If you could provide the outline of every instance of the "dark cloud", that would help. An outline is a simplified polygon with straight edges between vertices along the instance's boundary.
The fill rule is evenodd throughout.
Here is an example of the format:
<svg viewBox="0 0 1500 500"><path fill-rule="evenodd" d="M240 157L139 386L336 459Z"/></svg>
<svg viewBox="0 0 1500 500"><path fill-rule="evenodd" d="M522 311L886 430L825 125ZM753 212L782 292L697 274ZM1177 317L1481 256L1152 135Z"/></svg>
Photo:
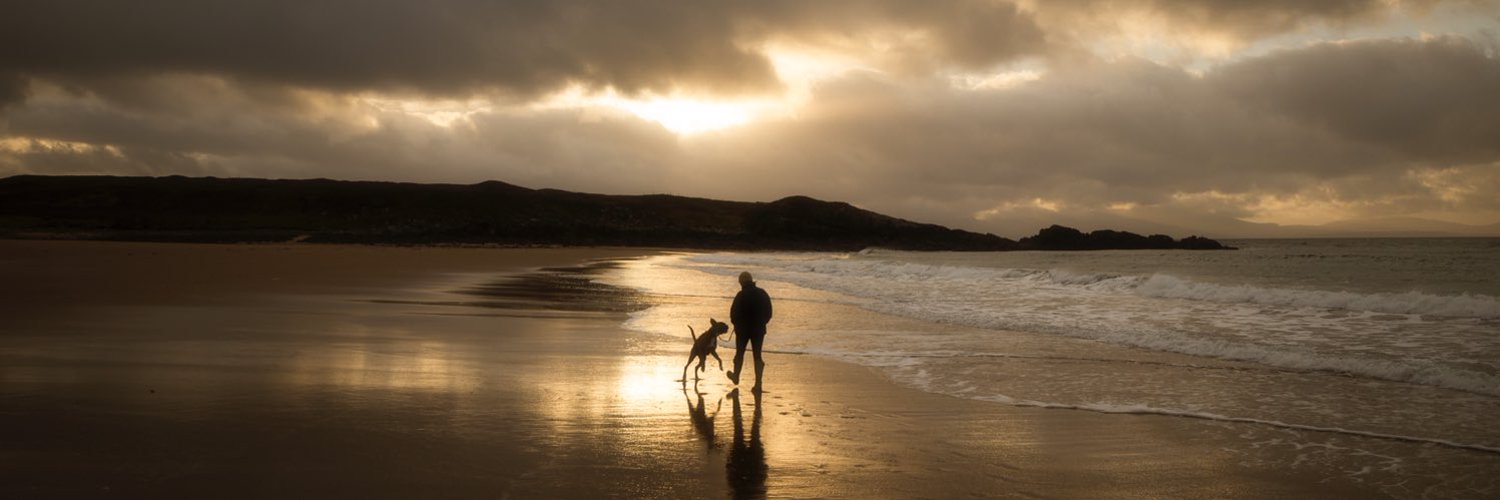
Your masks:
<svg viewBox="0 0 1500 500"><path fill-rule="evenodd" d="M195 174L473 182L492 178L535 186L611 193L673 193L761 201L800 192L917 219L1018 236L1054 222L1142 231L1264 230L1236 219L1254 217L1265 199L1346 207L1363 215L1400 215L1422 211L1500 211L1500 149L1491 136L1500 129L1495 52L1469 39L1451 37L1318 44L1222 65L1201 75L1153 61L1082 59L1051 64L1036 81L989 89L956 88L948 78L861 70L816 84L806 106L792 116L693 137L677 137L658 125L612 109L543 109L503 105L441 125L341 92L347 85L279 85L270 73L256 77L227 65L217 70L136 75L124 70L89 76L87 86L70 87L68 78L33 79L29 99L5 111L10 135L24 140L0 145L0 172ZM936 8L932 19L897 22L905 6L876 2L766 2L755 15L736 10L730 24L740 35L770 39L757 23L784 26L777 36L858 38L844 31L869 26L872 19L887 19L891 26L937 26L965 10ZM951 65L981 67L1026 53L1028 44L925 33L923 46L951 59ZM966 18L1025 24L1026 16L1005 4L962 4L977 11ZM818 23L822 32L777 19L838 11L864 20Z"/></svg>
<svg viewBox="0 0 1500 500"><path fill-rule="evenodd" d="M493 111L458 119L448 128L400 111L381 109L365 101L329 93L267 88L208 77L171 76L109 87L110 98L68 92L60 88L42 88L34 98L8 115L15 136L28 138L0 149L6 173L114 173L138 175L197 175L466 182L495 178L530 186L629 192L648 190L662 181L657 172L675 163L676 138L660 126L617 111L583 110Z"/></svg>
<svg viewBox="0 0 1500 500"><path fill-rule="evenodd" d="M768 0L748 3L737 13L754 37L768 39L790 39L817 45L823 44L860 51L867 57L873 52L885 52L884 56L903 64L933 66L954 65L967 68L983 68L1014 59L1045 52L1048 46L1046 36L1031 17L1011 2L990 0L957 0L938 2L914 2L903 0L829 0L823 1Z"/></svg>
<svg viewBox="0 0 1500 500"><path fill-rule="evenodd" d="M7 106L24 101L28 93L29 83L27 79L18 72L6 72L0 69L0 111L1 113Z"/></svg>
<svg viewBox="0 0 1500 500"><path fill-rule="evenodd" d="M197 72L337 90L404 90L445 95L493 89L529 94L572 83L633 91L668 89L676 85L734 91L772 86L775 79L764 56L734 44L731 19L695 3L663 2L507 1L503 2L368 0L155 0L135 2L60 0L12 3L0 23L0 66L37 73L92 76L165 72Z"/></svg>
<svg viewBox="0 0 1500 500"><path fill-rule="evenodd" d="M715 147L727 148L726 160L750 158L759 163L807 167L809 173L794 176L817 186L819 177L849 174L868 179L860 184L887 183L896 190L904 186L986 186L1028 197L1053 196L1107 203L1147 200L1180 191L1263 188L1271 180L1292 188L1308 175L1330 174L1379 161L1379 150L1323 132L1319 128L1248 108L1184 71L1136 60L1057 70L1043 79L1013 88L979 91L958 91L936 80L921 86L875 76L858 77L820 87L816 107L800 113L798 119ZM774 150L756 152L766 144L776 144ZM1277 179L1282 173L1298 179Z"/></svg>
<svg viewBox="0 0 1500 500"><path fill-rule="evenodd" d="M1424 11L1433 1L1345 0L1278 0L1256 1L1228 0L1035 0L1030 7L1045 21L1046 28L1084 38L1096 32L1108 32L1120 29L1123 24L1139 18L1166 21L1168 30L1157 34L1166 37L1179 37L1215 34L1243 40L1282 33L1318 24L1339 26L1378 20L1403 7Z"/></svg>
<svg viewBox="0 0 1500 500"><path fill-rule="evenodd" d="M1253 2L1230 0L1140 0L1123 4L1135 3L1146 9L1165 15L1181 26L1202 27L1248 36L1283 32L1317 22L1341 23L1369 19L1387 13L1395 3L1385 0L1260 0Z"/></svg>
<svg viewBox="0 0 1500 500"><path fill-rule="evenodd" d="M1313 46L1229 65L1202 76L1143 60L1097 61L1074 67L1058 67L1042 79L1011 88L980 91L958 91L937 80L919 84L866 73L824 85L798 119L725 138L697 152L731 172L713 171L724 187L768 186L764 179L789 179L764 190L772 192L810 192L896 213L919 214L932 220L1018 235L1037 219L1123 221L1112 205L1131 206L1133 215L1195 227L1227 227L1223 223L1257 215L1257 205L1267 200L1330 206L1373 215L1449 210L1494 211L1499 204L1481 188L1500 181L1500 151L1493 138L1500 115L1495 103L1494 59L1475 44L1459 39L1361 41ZM987 221L974 222L969 215L1004 206ZM1037 198L1066 212L1052 212L1033 203ZM701 187L723 197L734 190Z"/></svg>
<svg viewBox="0 0 1500 500"><path fill-rule="evenodd" d="M1045 44L1045 36L1028 15L1019 12L1013 5L1007 3L979 1L937 2L899 2L892 17L896 19L921 19L920 25L928 28L927 34L933 39L938 59L957 63L970 68L983 68L1012 59L1041 51Z"/></svg>
<svg viewBox="0 0 1500 500"><path fill-rule="evenodd" d="M105 97L92 93L75 93L57 87L41 88L30 101L7 114L13 134L57 141L119 146L129 148L190 153L207 152L222 155L270 154L307 148L309 142L319 142L350 127L355 116L327 116L321 107L338 105L341 99L334 96L300 96L304 102L288 104L298 99L299 91L246 87L209 77L155 77L142 80L110 81L99 88Z"/></svg>
<svg viewBox="0 0 1500 500"><path fill-rule="evenodd" d="M869 26L897 26L926 32L936 47L935 57L969 65L994 63L1035 48L1041 35L1011 4L971 0L930 5L892 0L877 2L714 2L579 0L534 1L402 0L157 0L122 2L107 0L53 0L42 2L11 2L0 20L0 69L88 83L101 76L134 76L164 73L195 73L330 90L377 90L453 96L495 91L524 97L575 84L597 89L610 88L629 93L686 89L726 94L772 91L780 84L760 45L766 39L785 36L815 38L819 33L854 32Z"/></svg>
<svg viewBox="0 0 1500 500"><path fill-rule="evenodd" d="M1228 67L1213 74L1213 84L1240 98L1300 121L1316 124L1353 140L1386 147L1415 162L1443 165L1492 160L1500 155L1500 61L1491 49L1464 38L1447 37L1424 40L1405 39L1323 44L1295 51L1286 51Z"/></svg>

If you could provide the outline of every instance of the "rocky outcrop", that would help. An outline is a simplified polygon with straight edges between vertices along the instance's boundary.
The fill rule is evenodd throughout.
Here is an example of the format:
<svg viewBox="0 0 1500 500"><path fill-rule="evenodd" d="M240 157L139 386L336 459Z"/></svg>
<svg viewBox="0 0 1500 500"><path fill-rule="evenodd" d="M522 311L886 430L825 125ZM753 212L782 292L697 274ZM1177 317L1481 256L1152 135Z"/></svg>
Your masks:
<svg viewBox="0 0 1500 500"><path fill-rule="evenodd" d="M1034 250L1093 250L1116 249L1174 249L1209 250L1232 249L1214 240L1197 236L1191 236L1178 240L1166 235L1157 234L1148 236L1127 232L1108 230L1098 230L1086 233L1073 228L1057 225L1040 230L1037 235L1020 239L1017 245L1017 249Z"/></svg>

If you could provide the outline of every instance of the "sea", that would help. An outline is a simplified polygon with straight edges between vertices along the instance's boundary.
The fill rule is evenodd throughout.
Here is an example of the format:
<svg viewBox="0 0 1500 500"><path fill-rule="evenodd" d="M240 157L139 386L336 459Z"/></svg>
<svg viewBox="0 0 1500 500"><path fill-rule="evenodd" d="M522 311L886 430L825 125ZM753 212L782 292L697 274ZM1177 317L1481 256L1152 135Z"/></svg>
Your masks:
<svg viewBox="0 0 1500 500"><path fill-rule="evenodd" d="M776 314L766 341L771 362L779 354L815 356L867 366L898 384L934 393L1013 406L1191 418L1234 425L1407 444L1422 448L1489 455L1500 452L1500 238L1406 239L1295 239L1227 241L1232 251L908 252L873 249L852 253L687 253L659 255L631 262L602 280L654 296L651 307L633 314L624 326L642 335L687 336L684 324L707 325L707 316L725 320L738 273L749 270L775 300Z"/></svg>

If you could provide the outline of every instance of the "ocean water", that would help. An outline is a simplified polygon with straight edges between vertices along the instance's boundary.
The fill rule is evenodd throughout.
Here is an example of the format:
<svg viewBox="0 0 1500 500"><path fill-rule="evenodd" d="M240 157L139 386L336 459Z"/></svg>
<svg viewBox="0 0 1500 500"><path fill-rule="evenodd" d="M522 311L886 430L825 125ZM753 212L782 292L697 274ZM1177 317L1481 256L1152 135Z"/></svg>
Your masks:
<svg viewBox="0 0 1500 500"><path fill-rule="evenodd" d="M1485 454L1500 453L1500 344L1500 239L1233 240L1238 252L1157 251L921 253L874 250L856 253L729 253L664 255L633 262L604 280L648 293L656 306L634 314L626 326L643 334L687 336L684 324L707 325L707 316L725 319L738 272L750 270L777 302L768 342L771 352L822 356L873 367L897 383L935 393L1012 405L1117 413L1157 414L1380 439Z"/></svg>

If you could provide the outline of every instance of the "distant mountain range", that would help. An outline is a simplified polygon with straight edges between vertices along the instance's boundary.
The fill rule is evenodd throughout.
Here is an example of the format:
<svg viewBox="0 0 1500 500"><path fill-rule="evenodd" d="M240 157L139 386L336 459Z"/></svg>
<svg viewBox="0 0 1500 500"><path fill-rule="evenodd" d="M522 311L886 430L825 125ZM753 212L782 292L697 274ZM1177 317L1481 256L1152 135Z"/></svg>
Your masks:
<svg viewBox="0 0 1500 500"><path fill-rule="evenodd" d="M1162 235L1148 236L1105 230L1086 233L1056 225L1020 241L890 217L841 203L794 196L767 203L734 202L668 195L621 196L526 188L496 181L467 185L316 180L287 180L166 177L49 176L24 175L0 179L0 237L213 242L256 242L289 241L401 244L463 244L674 247L678 248L848 251L874 247L904 250L1068 250L1130 248L1221 249L1219 242L1195 237L1178 240Z"/></svg>
<svg viewBox="0 0 1500 500"><path fill-rule="evenodd" d="M1216 227L1216 235L1230 239L1249 238L1369 238L1402 237L1488 237L1500 236L1500 224L1471 225L1414 217L1381 217L1338 221L1317 225L1286 225L1237 221L1223 223Z"/></svg>
<svg viewBox="0 0 1500 500"><path fill-rule="evenodd" d="M1436 236L1491 236L1500 235L1500 223L1487 225L1470 225L1413 217L1383 217L1376 218L1338 221L1316 227L1326 232L1351 236L1372 237Z"/></svg>

